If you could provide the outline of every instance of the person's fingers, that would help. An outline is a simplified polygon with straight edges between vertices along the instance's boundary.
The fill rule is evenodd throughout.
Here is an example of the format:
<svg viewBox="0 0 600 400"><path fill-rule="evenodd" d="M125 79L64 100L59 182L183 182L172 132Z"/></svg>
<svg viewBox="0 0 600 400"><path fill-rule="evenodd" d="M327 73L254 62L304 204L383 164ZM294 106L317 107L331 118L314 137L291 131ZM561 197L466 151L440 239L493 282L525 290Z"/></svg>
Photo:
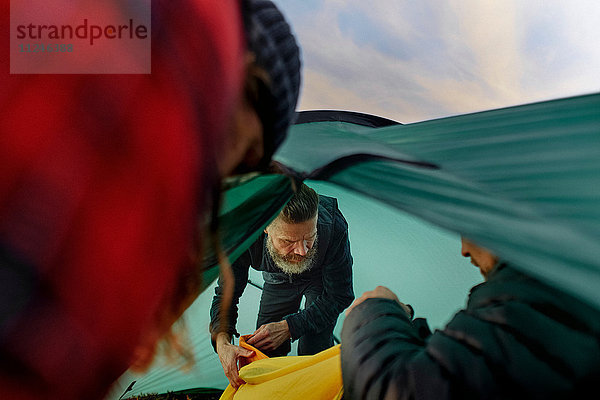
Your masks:
<svg viewBox="0 0 600 400"><path fill-rule="evenodd" d="M266 347L270 342L269 338L267 337L260 340L259 340L252 344L255 347L261 349L267 349L267 347Z"/></svg>
<svg viewBox="0 0 600 400"><path fill-rule="evenodd" d="M236 389L240 386L236 383L238 382L234 379L229 377L227 377L230 385L235 389Z"/></svg>
<svg viewBox="0 0 600 400"><path fill-rule="evenodd" d="M225 372L225 374L228 379L231 386L235 389L236 389L241 385L240 380L237 368L237 365L233 366L229 366Z"/></svg>
<svg viewBox="0 0 600 400"><path fill-rule="evenodd" d="M380 298L378 297L392 299L398 301L397 298L391 290L386 287L382 286L378 286L373 290L364 292L360 297L355 300L345 312L346 317L355 307L363 302L367 299L372 298Z"/></svg>
<svg viewBox="0 0 600 400"><path fill-rule="evenodd" d="M348 316L349 314L353 309L355 305L356 300L346 309L345 314L345 316Z"/></svg>
<svg viewBox="0 0 600 400"><path fill-rule="evenodd" d="M238 375L235 383L236 387L235 385L234 388L237 389L242 385L245 384L245 381L239 377L239 375Z"/></svg>
<svg viewBox="0 0 600 400"><path fill-rule="evenodd" d="M236 389L240 386L246 382L239 376L238 366L237 368L237 362L235 365L230 367L226 373L227 379L228 377L229 382L234 389Z"/></svg>
<svg viewBox="0 0 600 400"><path fill-rule="evenodd" d="M276 348L280 343L276 343L275 337L272 336L267 334L261 339L256 341L253 345L255 347L262 350L272 350Z"/></svg>
<svg viewBox="0 0 600 400"><path fill-rule="evenodd" d="M400 302L400 305L411 319L414 317L414 311L413 307L409 304L405 304Z"/></svg>
<svg viewBox="0 0 600 400"><path fill-rule="evenodd" d="M251 350L240 347L237 352L237 356L247 358L253 356L255 352Z"/></svg>
<svg viewBox="0 0 600 400"><path fill-rule="evenodd" d="M345 313L346 316L358 305L363 302L366 299L365 294L366 294L365 292L362 296L354 300L354 302L348 308Z"/></svg>
<svg viewBox="0 0 600 400"><path fill-rule="evenodd" d="M391 299L397 299L397 296L388 288L384 286L377 286L371 293L372 297L381 297Z"/></svg>
<svg viewBox="0 0 600 400"><path fill-rule="evenodd" d="M268 333L264 328L263 330L264 325L260 327L253 333L253 334L246 342L249 344L254 345L259 341L264 339L268 334Z"/></svg>
<svg viewBox="0 0 600 400"><path fill-rule="evenodd" d="M266 351L272 350L276 348L275 344L271 341L267 340L262 341L262 342L257 344L256 347L262 350L268 350Z"/></svg>

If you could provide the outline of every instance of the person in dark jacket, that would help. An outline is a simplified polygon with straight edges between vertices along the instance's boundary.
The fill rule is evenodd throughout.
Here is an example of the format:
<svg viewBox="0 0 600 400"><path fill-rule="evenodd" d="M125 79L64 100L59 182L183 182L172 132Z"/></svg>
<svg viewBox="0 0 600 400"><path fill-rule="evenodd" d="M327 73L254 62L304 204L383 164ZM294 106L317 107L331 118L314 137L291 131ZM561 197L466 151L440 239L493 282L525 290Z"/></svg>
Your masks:
<svg viewBox="0 0 600 400"><path fill-rule="evenodd" d="M220 318L220 306L223 299L223 283L220 278L211 309L211 333L214 345L227 376L232 386L237 388L242 382L238 375L238 361L242 358L251 356L252 352L231 344L232 337L236 335L237 305L247 283L249 266L262 272L265 282L261 299L256 331L247 342L270 356L284 356L291 350L291 340L299 339L298 355L314 354L333 346L333 330L339 314L354 300L352 277L352 259L348 237L348 225L338 207L336 199L319 195L306 185L302 185L278 216L265 230L264 234L241 256L232 265L235 278L235 289L227 320ZM299 311L301 299L306 298L305 308Z"/></svg>
<svg viewBox="0 0 600 400"><path fill-rule="evenodd" d="M413 319L413 308L400 302L390 290L381 286L364 294L348 309L342 332L341 360L345 394L345 399L464 399L475 398L498 399L532 399L577 398L592 390L600 377L600 312L584 303L540 281L522 273L487 250L463 238L461 253L479 268L486 281L472 288L466 309L459 311L443 329L432 334L422 318Z"/></svg>

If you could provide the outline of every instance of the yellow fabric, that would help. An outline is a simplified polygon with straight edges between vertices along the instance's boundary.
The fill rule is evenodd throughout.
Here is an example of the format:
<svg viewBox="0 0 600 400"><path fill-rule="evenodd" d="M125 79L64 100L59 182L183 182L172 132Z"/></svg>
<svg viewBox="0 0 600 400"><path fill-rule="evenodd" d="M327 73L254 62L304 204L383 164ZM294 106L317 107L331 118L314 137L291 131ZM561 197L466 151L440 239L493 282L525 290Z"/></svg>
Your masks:
<svg viewBox="0 0 600 400"><path fill-rule="evenodd" d="M313 399L338 400L342 398L343 391L340 358L340 344L311 356L290 356L261 359L253 362L240 369L240 376L246 383L239 387L237 391L229 385L221 396L220 400L245 400L268 399L303 400Z"/></svg>
<svg viewBox="0 0 600 400"><path fill-rule="evenodd" d="M258 360L268 358L268 356L263 353L259 350L253 346L247 343L247 340L253 335L244 335L240 337L239 342L239 346L249 350L254 351L254 355L250 357L241 360L246 360L244 364L239 366L241 367Z"/></svg>

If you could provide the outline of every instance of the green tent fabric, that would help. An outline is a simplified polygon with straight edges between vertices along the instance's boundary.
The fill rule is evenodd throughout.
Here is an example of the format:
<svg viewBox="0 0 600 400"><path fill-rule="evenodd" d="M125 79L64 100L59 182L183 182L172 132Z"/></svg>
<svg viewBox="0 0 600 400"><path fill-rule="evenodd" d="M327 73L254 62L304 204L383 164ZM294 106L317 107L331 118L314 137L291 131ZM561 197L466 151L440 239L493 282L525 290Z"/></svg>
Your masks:
<svg viewBox="0 0 600 400"><path fill-rule="evenodd" d="M600 308L600 247L596 244L600 230L600 94L594 94L404 125L358 113L323 111L302 113L276 158L298 180L304 180L319 192L337 197L350 225L350 238L355 261L355 290L358 295L380 283L389 286L436 327L444 323L464 302L468 288L477 282L476 272L459 257L458 233L463 234L519 266L529 273ZM221 219L225 247L234 259L247 247L291 195L290 179L277 175L268 175L239 182L227 190ZM172 367L158 366L142 376L125 375L115 387L114 394L137 378L133 393L174 390L196 387L223 387L226 382L217 359L210 346L207 331L208 309L213 292L209 288L183 316L188 319L197 351L197 368L186 378ZM245 333L253 331L260 291L249 285L242 299L239 328ZM217 268L213 259L206 275L207 282L216 276ZM261 276L250 276L259 282ZM342 317L335 331L341 328Z"/></svg>
<svg viewBox="0 0 600 400"><path fill-rule="evenodd" d="M405 125L376 129L347 127L341 122L324 122L318 130L311 129L311 124L299 125L279 156L279 160L292 168L299 166L305 171L317 171L307 176L318 179L322 177L335 184L378 199L450 230L462 233L538 277L600 308L600 247L596 244L600 234L600 96L596 94ZM327 157L334 159L333 151L343 156L358 152L375 156L372 160L334 168L340 171L323 170L319 152L311 152L300 160L294 149L299 140L325 144L317 147L330 149ZM392 157L405 161L397 162L386 159ZM383 146L387 148L385 153L377 150Z"/></svg>
<svg viewBox="0 0 600 400"><path fill-rule="evenodd" d="M466 235L537 276L595 305L600 307L600 282L599 247L595 245L600 233L600 95L589 95L405 125L378 122L389 126L375 129L344 121L345 113L333 113L339 120L301 123L293 127L288 140L275 158L301 177L326 181L379 200L443 227Z"/></svg>

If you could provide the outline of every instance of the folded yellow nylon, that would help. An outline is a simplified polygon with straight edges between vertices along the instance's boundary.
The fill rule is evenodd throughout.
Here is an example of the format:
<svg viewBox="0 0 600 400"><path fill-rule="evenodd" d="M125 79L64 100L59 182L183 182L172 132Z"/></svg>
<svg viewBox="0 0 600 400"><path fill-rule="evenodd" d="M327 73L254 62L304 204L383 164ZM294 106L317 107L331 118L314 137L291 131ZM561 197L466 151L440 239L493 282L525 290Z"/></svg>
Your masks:
<svg viewBox="0 0 600 400"><path fill-rule="evenodd" d="M236 392L231 386L227 387L220 399L225 400L274 399L306 400L311 399L341 399L343 393L340 360L340 344L311 356L293 356L270 358L258 360L240 369L240 376L245 382Z"/></svg>

